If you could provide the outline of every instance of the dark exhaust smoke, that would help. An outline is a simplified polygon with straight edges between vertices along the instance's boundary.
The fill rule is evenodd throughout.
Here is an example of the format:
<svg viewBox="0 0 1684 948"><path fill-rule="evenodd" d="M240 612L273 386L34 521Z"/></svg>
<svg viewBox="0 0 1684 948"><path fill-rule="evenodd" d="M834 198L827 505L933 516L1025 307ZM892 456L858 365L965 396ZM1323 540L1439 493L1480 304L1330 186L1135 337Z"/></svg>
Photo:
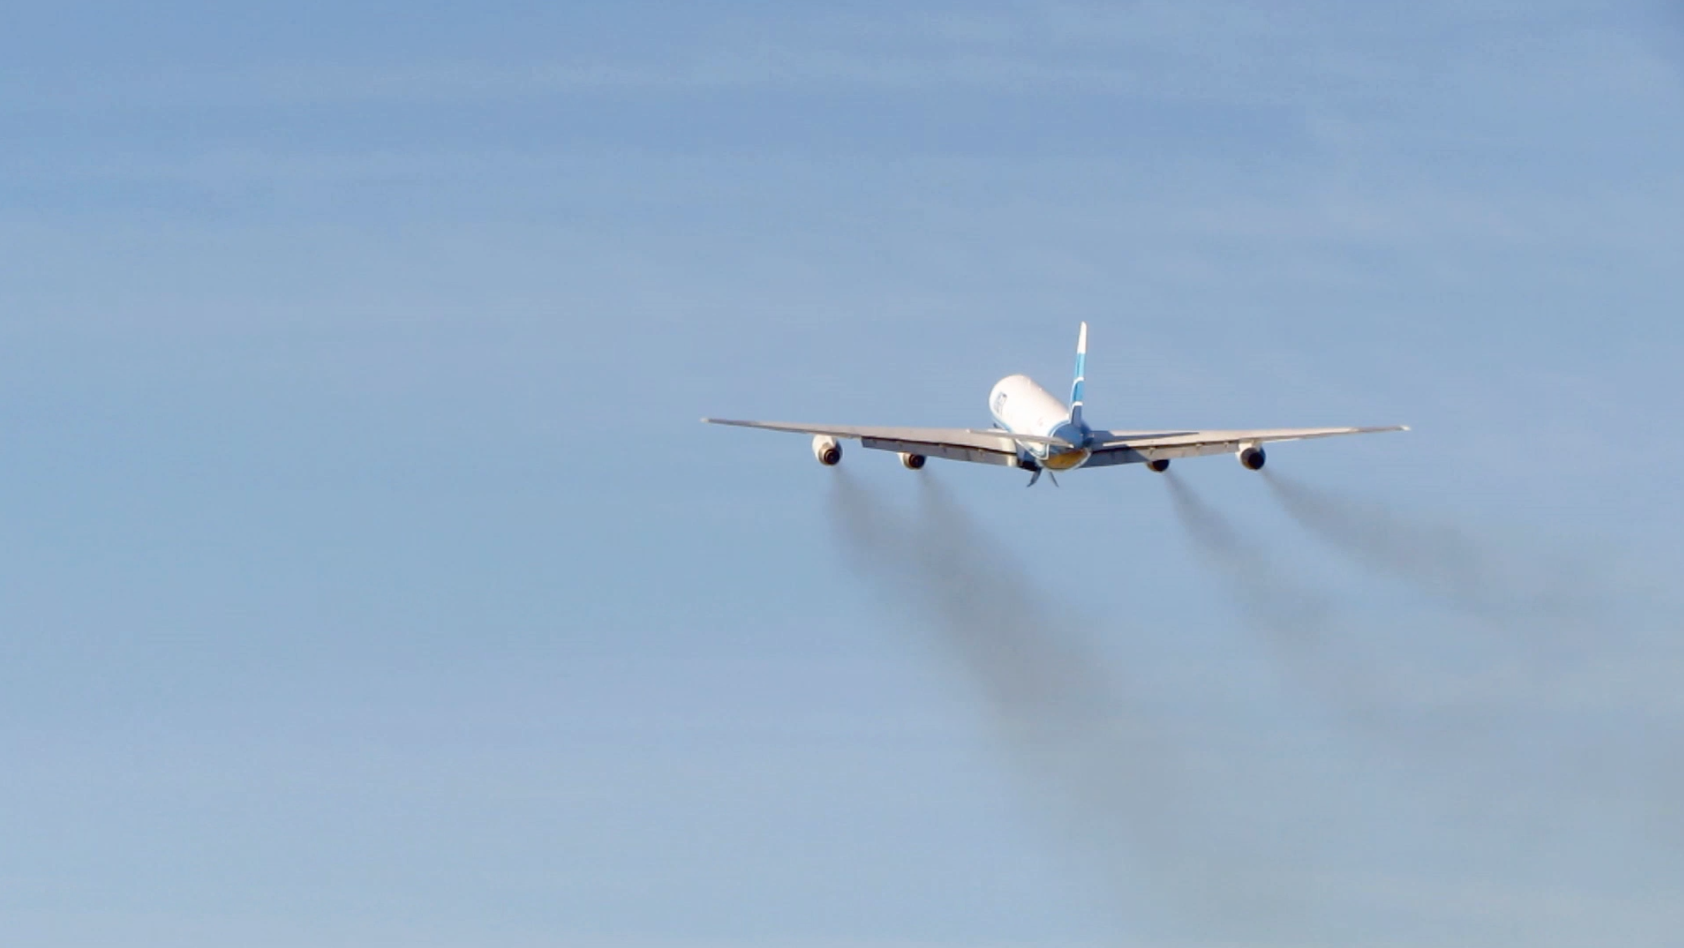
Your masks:
<svg viewBox="0 0 1684 948"><path fill-rule="evenodd" d="M1441 599L1464 614L1482 621L1488 630L1524 634L1535 642L1557 645L1574 630L1603 623L1617 597L1604 587L1597 565L1531 551L1523 553L1518 542L1504 547L1460 522L1404 514L1374 502L1355 500L1270 471L1264 473L1265 482L1286 513L1303 528L1364 566Z"/></svg>
<svg viewBox="0 0 1684 948"><path fill-rule="evenodd" d="M1654 800L1647 787L1678 787L1683 727L1655 716L1655 710L1672 707L1671 688L1653 692L1653 676L1631 673L1653 664L1677 661L1678 608L1663 597L1631 580L1614 581L1618 571L1602 559L1585 556L1583 543L1567 554L1560 545L1512 536L1462 519L1399 511L1374 501L1351 498L1269 470L1264 480L1287 514L1305 530L1362 566L1414 589L1473 621L1455 626L1465 640L1447 641L1448 635L1427 625L1413 644L1416 651L1453 655L1458 666L1438 669L1447 678L1477 675L1507 687L1509 697L1470 695L1483 706L1453 709L1461 733L1475 731L1462 721L1508 719L1506 723L1524 726L1539 713L1522 714L1504 706L1515 701L1582 695L1589 708L1573 709L1561 728L1586 734L1575 744L1556 736L1550 755L1563 762L1596 759L1602 763L1551 775L1557 786L1578 788L1601 799ZM1635 710L1618 723L1588 717L1597 704L1622 703ZM1670 801L1642 809L1663 812L1676 840L1680 808ZM1622 675L1626 684L1611 692L1606 682L1610 675ZM1487 760L1503 759L1487 747Z"/></svg>
<svg viewBox="0 0 1684 948"><path fill-rule="evenodd" d="M1102 871L1107 901L1139 906L1141 892L1157 892L1182 908L1180 920L1200 919L1200 927L1232 936L1237 927L1271 926L1295 911L1274 867L1250 868L1233 848L1248 832L1222 816L1223 806L1195 776L1167 727L1133 700L1131 690L1115 673L1112 659L1083 635L1084 617L1052 603L1026 580L1024 572L931 477L922 477L917 506L911 517L893 510L845 473L836 478L829 509L833 527L853 568L874 588L921 618L979 699L985 724L1031 799L1043 808L1078 858Z"/></svg>
<svg viewBox="0 0 1684 948"><path fill-rule="evenodd" d="M1260 629L1279 663L1297 685L1303 686L1348 718L1372 727L1389 726L1381 706L1390 688L1359 655L1363 645L1352 640L1329 599L1301 585L1273 564L1264 545L1250 541L1232 522L1202 500L1180 476L1171 472L1165 477L1176 515L1201 558L1223 579L1245 619Z"/></svg>
<svg viewBox="0 0 1684 948"><path fill-rule="evenodd" d="M1298 579L1277 549L1246 534L1175 475L1166 478L1174 511L1202 561L1221 578L1289 684L1332 715L1332 742L1280 722L1281 707L1253 706L1224 720L1210 693L1191 697L1205 712L1198 727L1165 715L1090 637L1091 618L1040 591L1001 546L926 473L910 509L887 504L844 471L837 471L828 511L847 562L895 615L911 615L977 699L982 724L1023 790L1130 930L1141 933L1140 914L1158 908L1162 933L1142 944L1303 946L1452 943L1510 947L1595 943L1578 936L1594 928L1633 946L1666 945L1681 919L1664 894L1677 886L1679 735L1657 694L1653 719L1613 706L1591 713L1551 700L1572 684L1535 662L1526 617L1551 608L1528 600L1524 561L1498 555L1469 530L1437 530L1392 514L1373 522L1360 504L1315 511L1316 492L1287 483L1300 520L1359 559L1456 608L1518 637L1490 636L1482 651L1460 649L1465 622L1437 622L1427 612L1378 652L1381 622ZM1508 876L1572 892L1655 890L1581 924L1526 909L1498 912L1487 899L1459 895ZM1384 875L1401 865L1421 866L1443 897L1413 895L1389 887ZM1605 623L1585 628L1605 651L1638 642ZM1116 641L1185 631L1118 629L1114 614L1102 632ZM1422 686L1461 688L1456 700L1421 698ZM1305 736L1318 743L1280 750Z"/></svg>

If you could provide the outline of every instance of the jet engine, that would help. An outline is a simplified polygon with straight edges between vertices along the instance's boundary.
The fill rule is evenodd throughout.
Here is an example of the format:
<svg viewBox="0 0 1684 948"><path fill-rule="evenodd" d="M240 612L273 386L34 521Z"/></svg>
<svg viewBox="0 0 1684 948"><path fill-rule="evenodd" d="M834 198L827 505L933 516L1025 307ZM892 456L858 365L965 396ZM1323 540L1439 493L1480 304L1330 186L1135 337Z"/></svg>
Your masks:
<svg viewBox="0 0 1684 948"><path fill-rule="evenodd" d="M829 436L821 435L813 437L812 448L815 458L822 464L826 466L836 466L842 458L842 448L836 439Z"/></svg>
<svg viewBox="0 0 1684 948"><path fill-rule="evenodd" d="M904 467L910 470L919 470L924 467L927 459L924 455L903 452L898 455Z"/></svg>
<svg viewBox="0 0 1684 948"><path fill-rule="evenodd" d="M1240 463L1248 469L1255 471L1261 470L1264 466L1266 461L1265 451L1260 447L1248 445L1241 448L1236 455Z"/></svg>
<svg viewBox="0 0 1684 948"><path fill-rule="evenodd" d="M1167 471L1170 465L1170 459L1166 458L1159 458L1146 461L1146 465L1152 472L1163 473Z"/></svg>

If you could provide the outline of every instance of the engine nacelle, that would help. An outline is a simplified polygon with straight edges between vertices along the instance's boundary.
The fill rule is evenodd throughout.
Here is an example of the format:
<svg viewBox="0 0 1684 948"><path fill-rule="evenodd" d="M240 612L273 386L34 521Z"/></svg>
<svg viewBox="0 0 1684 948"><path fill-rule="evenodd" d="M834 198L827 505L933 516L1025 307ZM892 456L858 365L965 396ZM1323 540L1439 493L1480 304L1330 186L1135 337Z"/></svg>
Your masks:
<svg viewBox="0 0 1684 948"><path fill-rule="evenodd" d="M902 465L909 470L920 470L926 465L926 456L918 454L901 452L899 455Z"/></svg>
<svg viewBox="0 0 1684 948"><path fill-rule="evenodd" d="M836 466L842 458L842 450L838 441L833 437L822 435L813 437L812 448L815 458L822 464L826 466Z"/></svg>
<svg viewBox="0 0 1684 948"><path fill-rule="evenodd" d="M1264 467L1266 462L1266 453L1262 448L1254 445L1242 446L1236 455L1240 463L1249 470L1258 471Z"/></svg>
<svg viewBox="0 0 1684 948"><path fill-rule="evenodd" d="M1159 458L1146 461L1146 465L1152 472L1163 473L1167 471L1170 465L1170 459L1166 458Z"/></svg>

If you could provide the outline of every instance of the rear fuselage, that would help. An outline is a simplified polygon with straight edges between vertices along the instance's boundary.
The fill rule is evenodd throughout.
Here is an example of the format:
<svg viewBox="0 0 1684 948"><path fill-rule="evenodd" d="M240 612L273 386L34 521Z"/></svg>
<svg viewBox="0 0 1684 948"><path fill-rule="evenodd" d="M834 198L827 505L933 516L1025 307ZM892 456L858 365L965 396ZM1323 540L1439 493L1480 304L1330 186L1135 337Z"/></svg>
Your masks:
<svg viewBox="0 0 1684 948"><path fill-rule="evenodd" d="M1064 448L1043 444L1020 444L1020 457L1052 471L1063 471L1080 467L1091 456L1087 447L1090 431L1084 422L1072 420L1071 408L1025 375L1012 375L1000 380L992 389L989 398L990 411L996 423L1007 432L1042 437L1058 437L1077 447Z"/></svg>

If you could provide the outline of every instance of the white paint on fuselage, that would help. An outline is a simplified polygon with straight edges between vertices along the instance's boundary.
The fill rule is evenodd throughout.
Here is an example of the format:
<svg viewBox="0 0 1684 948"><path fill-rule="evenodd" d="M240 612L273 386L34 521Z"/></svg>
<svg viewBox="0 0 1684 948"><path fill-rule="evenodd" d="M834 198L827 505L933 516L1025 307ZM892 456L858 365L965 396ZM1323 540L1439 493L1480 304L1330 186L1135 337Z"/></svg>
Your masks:
<svg viewBox="0 0 1684 948"><path fill-rule="evenodd" d="M1067 449L1044 444L1020 444L1020 449L1042 466L1052 470L1069 470L1080 466L1090 457L1086 445L1090 433L1085 424L1072 422L1070 408L1026 375L1012 375L1000 380L989 393L989 409L996 423L1010 433L1061 438L1079 447Z"/></svg>

